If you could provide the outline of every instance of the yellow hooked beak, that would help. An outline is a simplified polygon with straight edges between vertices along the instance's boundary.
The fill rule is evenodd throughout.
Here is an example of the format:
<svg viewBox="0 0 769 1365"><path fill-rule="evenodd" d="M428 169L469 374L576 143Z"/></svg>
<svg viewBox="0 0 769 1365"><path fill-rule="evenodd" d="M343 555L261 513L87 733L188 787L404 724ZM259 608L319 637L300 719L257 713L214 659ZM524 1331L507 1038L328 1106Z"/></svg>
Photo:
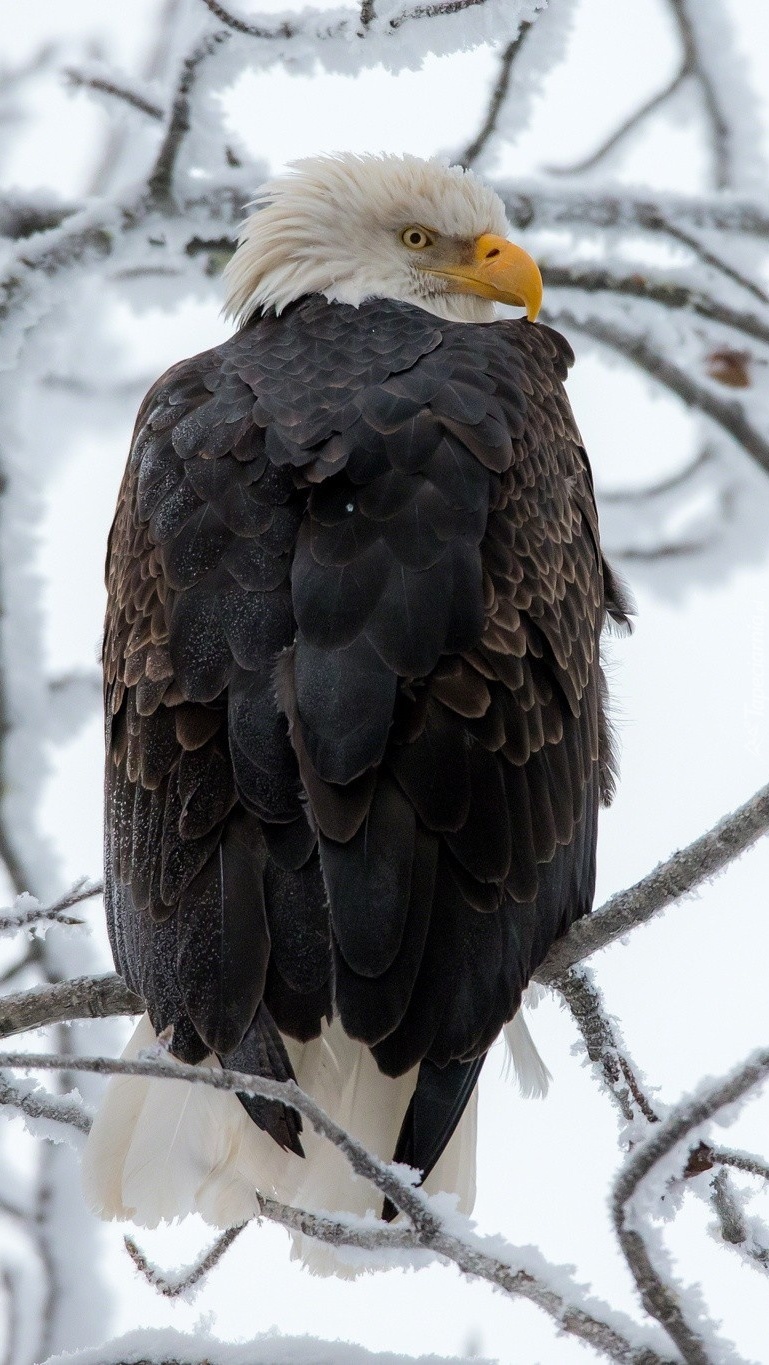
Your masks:
<svg viewBox="0 0 769 1365"><path fill-rule="evenodd" d="M452 280L452 292L476 295L509 305L525 307L529 321L535 321L541 306L543 291L542 277L536 262L521 248L503 237L485 233L474 241L472 258L468 262L452 266L443 266L428 272Z"/></svg>

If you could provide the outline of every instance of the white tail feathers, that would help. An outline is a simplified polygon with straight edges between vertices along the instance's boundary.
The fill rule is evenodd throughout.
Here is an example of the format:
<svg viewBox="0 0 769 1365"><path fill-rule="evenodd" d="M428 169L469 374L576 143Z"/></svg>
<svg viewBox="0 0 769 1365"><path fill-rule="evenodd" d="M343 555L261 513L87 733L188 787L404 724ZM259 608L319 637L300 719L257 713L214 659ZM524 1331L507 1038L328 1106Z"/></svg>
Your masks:
<svg viewBox="0 0 769 1365"><path fill-rule="evenodd" d="M195 1211L215 1227L238 1226L258 1213L257 1191L310 1210L361 1214L381 1208L381 1198L369 1183L354 1176L342 1153L305 1123L302 1138L306 1159L284 1151L253 1123L234 1094L184 1082L121 1076L111 1078L87 1142L83 1160L83 1182L87 1202L94 1212L105 1219L128 1219L148 1228ZM416 1083L417 1068L397 1080L381 1075L367 1047L348 1038L336 1019L317 1039L305 1044L284 1040L299 1084L332 1118L377 1156L391 1160L403 1118ZM474 1094L454 1135L425 1185L427 1192L456 1191L461 1212L471 1212L475 1195L476 1098ZM297 1234L292 1252L318 1273L346 1273L328 1250ZM122 1055L132 1059L156 1040L147 1015L143 1016ZM211 1056L205 1064L216 1066L218 1062Z"/></svg>
<svg viewBox="0 0 769 1365"><path fill-rule="evenodd" d="M512 1064L521 1094L526 1098L542 1098L546 1096L552 1077L537 1049L524 1017L524 1008L535 1009L546 992L537 983L531 983L524 993L522 1005L512 1020L505 1025L503 1030L507 1051L507 1065Z"/></svg>

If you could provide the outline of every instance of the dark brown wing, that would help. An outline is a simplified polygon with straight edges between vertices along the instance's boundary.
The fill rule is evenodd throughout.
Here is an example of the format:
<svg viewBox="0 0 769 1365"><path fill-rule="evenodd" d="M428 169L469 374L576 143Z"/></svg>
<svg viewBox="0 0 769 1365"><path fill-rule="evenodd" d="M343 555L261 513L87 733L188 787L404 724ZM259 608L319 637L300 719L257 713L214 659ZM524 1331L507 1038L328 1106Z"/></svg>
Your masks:
<svg viewBox="0 0 769 1365"><path fill-rule="evenodd" d="M590 476L562 389L565 344L545 329L518 323L478 328L440 323L410 306L376 302L355 310L312 299L243 331L218 350L177 367L152 391L142 412L111 539L105 660L108 716L107 833L108 909L117 964L132 986L143 994L156 1027L175 1025L175 1050L192 1060L209 1048L275 1076L291 1072L276 1026L299 1039L314 1035L334 1002L348 1031L371 1045L382 1069L396 1074L421 1061L423 1070L399 1150L425 1170L435 1162L463 1108L485 1053L553 939L591 905L602 727L597 642L605 607ZM299 1145L291 1118L262 1107L253 1116L286 1145Z"/></svg>

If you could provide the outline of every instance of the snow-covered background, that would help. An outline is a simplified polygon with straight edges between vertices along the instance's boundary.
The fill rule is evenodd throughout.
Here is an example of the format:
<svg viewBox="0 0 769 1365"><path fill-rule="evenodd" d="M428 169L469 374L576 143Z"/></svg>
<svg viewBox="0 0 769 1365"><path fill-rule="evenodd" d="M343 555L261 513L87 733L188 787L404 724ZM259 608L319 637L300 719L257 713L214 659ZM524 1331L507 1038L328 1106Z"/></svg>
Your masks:
<svg viewBox="0 0 769 1365"><path fill-rule="evenodd" d="M552 273L544 302L578 352L569 391L594 467L606 540L639 605L636 634L608 646L623 762L619 793L600 830L598 904L702 832L766 781L769 752L769 489L767 238L695 227L681 203L710 203L720 174L726 206L749 198L769 213L769 10L752 0L696 0L688 5L715 99L728 114L727 136L717 136L696 70L592 169L562 177L548 170L580 163L647 100L673 82L681 59L680 4L636 0L552 0L521 45L496 130L478 155L478 168L514 196L526 191L538 206L524 238ZM225 338L215 253L177 253L186 222L149 219L121 251L97 247L87 268L55 271L0 332L0 459L5 486L0 513L3 682L0 686L2 857L12 865L6 888L52 898L80 876L100 876L102 744L97 675L105 541L137 406L147 386L170 362ZM371 1352L563 1365L596 1358L532 1307L437 1264L370 1275L351 1283L314 1280L289 1261L287 1234L270 1225L248 1227L188 1303L166 1300L142 1280L124 1250L121 1231L96 1225L80 1208L74 1165L56 1148L42 1171L18 1119L3 1132L0 1180L0 1276L7 1303L5 1359L15 1365L98 1343L141 1326L206 1334L195 1359L219 1360L206 1341L245 1342L267 1332L355 1343ZM504 50L537 5L505 0L387 33L386 21L409 7L379 0L362 63L356 5L337 9L333 37L320 2L303 9L299 38L223 42L200 88L182 167L190 185L243 196L292 157L335 148L463 154L482 128ZM0 0L0 219L11 198L41 209L92 202L93 223L109 232L121 223L115 204L133 205L163 131L156 117L81 85L90 78L117 82L145 103L164 106L174 63L211 16L201 1ZM531 1019L537 1042L555 1078L546 1102L524 1102L492 1053L481 1081L478 1228L569 1267L601 1298L641 1322L644 1316L612 1231L607 1199L624 1153L614 1112L588 1068L570 1016L550 996ZM709 888L592 960L598 985L659 1105L671 1105L766 1042L769 849L765 841ZM769 1362L766 1272L721 1242L708 1202L681 1188L657 1230L687 1291L696 1287L733 1348L712 1347L711 1359ZM53 929L44 940L48 978L110 968L99 902L84 911L93 932ZM579 222L563 208L580 196L659 206L666 229ZM639 335L705 398L708 418L623 355L615 334ZM148 1256L173 1272L210 1243L210 1231L191 1221L139 1239ZM370 1357L275 1339L220 1359L356 1361ZM719 1138L766 1157L769 1102L758 1094ZM118 1021L71 1027L76 1051L118 1050L130 1026ZM162 1335L78 1360L130 1360L182 1349ZM15 972L22 948L11 945L0 962L13 990L39 981L40 952ZM751 1177L736 1177L751 1216L769 1222L769 1192ZM30 242L0 238L0 270L11 279ZM232 235L232 213L208 209L208 237ZM660 305L652 290L671 282L688 294L686 306ZM601 292L585 283L587 271L607 271L626 288ZM258 11L277 29L283 8L262 0ZM257 0L239 0L238 14L255 24ZM741 444L734 440L737 410L751 429ZM654 492L703 458L688 479ZM91 1100L98 1082L77 1084ZM37 1212L34 1236L21 1224Z"/></svg>

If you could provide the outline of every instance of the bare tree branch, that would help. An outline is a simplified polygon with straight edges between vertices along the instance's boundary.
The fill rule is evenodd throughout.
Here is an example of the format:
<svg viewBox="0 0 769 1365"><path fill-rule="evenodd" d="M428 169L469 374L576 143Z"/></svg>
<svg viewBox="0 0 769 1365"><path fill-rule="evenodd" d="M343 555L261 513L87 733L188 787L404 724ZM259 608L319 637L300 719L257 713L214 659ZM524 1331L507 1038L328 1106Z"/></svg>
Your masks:
<svg viewBox="0 0 769 1365"><path fill-rule="evenodd" d="M704 835L673 855L635 885L615 895L591 915L577 922L564 937L556 942L534 978L543 984L559 986L565 973L596 951L612 943L636 926L646 922L666 906L689 894L724 870L769 830L769 784L733 813L723 819Z"/></svg>
<svg viewBox="0 0 769 1365"><path fill-rule="evenodd" d="M132 1237L124 1236L124 1244L127 1252L137 1269L146 1281L162 1296L172 1299L182 1296L204 1279L223 1257L243 1230L245 1225L228 1229L220 1235L204 1255L192 1266L173 1276L167 1276L149 1261Z"/></svg>
<svg viewBox="0 0 769 1365"><path fill-rule="evenodd" d="M59 1070L65 1067L96 1074L139 1075L209 1085L216 1089L259 1095L285 1103L299 1112L344 1154L355 1173L367 1180L411 1220L412 1229L383 1227L379 1247L392 1246L402 1249L409 1245L403 1233L410 1233L413 1250L428 1250L453 1262L468 1275L487 1280L513 1295L525 1297L545 1310L561 1329L587 1342L610 1359L630 1365L668 1365L668 1359L640 1341L636 1325L624 1320L632 1335L626 1335L544 1283L531 1272L481 1251L471 1233L466 1241L449 1232L424 1195L401 1177L394 1167L373 1156L339 1126L293 1082L278 1082L255 1076L155 1059L121 1060L79 1057L65 1060L54 1054L0 1053L0 1068ZM289 1226L329 1241L348 1237L348 1224L298 1210L291 1210ZM286 1209L273 1201L265 1201L264 1214L282 1222ZM619 1315L596 1303L617 1322ZM362 1244L373 1248L367 1236Z"/></svg>
<svg viewBox="0 0 769 1365"><path fill-rule="evenodd" d="M625 275L617 275L610 268L587 266L567 266L553 265L543 262L541 268L544 283L547 288L575 289L587 294L604 293L653 302L665 308L678 311L684 310L731 328L769 345L769 323L754 313L747 313L720 302L702 290L677 283L668 277L658 280L650 279L645 271L637 270Z"/></svg>
<svg viewBox="0 0 769 1365"><path fill-rule="evenodd" d="M220 30L205 35L183 62L181 72L171 108L167 129L159 152L147 182L148 192L153 203L167 203L171 200L172 185L177 161L185 138L191 127L191 100L199 69L230 36L228 30Z"/></svg>
<svg viewBox="0 0 769 1365"><path fill-rule="evenodd" d="M769 303L769 295L756 283L717 254L705 246L696 236L670 221L665 221L663 215L663 230L675 240L688 248L704 263L730 279L750 293L761 302L765 304Z"/></svg>
<svg viewBox="0 0 769 1365"><path fill-rule="evenodd" d="M632 113L591 153L578 161L565 165L549 165L547 169L549 173L560 176L580 174L594 169L652 114L660 109L682 87L690 73L688 66L685 61L671 80L660 90L645 101Z"/></svg>
<svg viewBox="0 0 769 1365"><path fill-rule="evenodd" d="M592 192L570 186L556 189L536 180L528 183L517 182L515 186L498 186L512 224L520 228L549 228L565 226L596 230L617 229L667 232L671 221L700 230L710 229L722 233L735 233L762 238L769 237L769 212L758 203L731 197L664 195L664 206L653 198L638 196L626 191Z"/></svg>
<svg viewBox="0 0 769 1365"><path fill-rule="evenodd" d="M700 55L696 32L689 13L688 0L667 0L678 28L684 51L684 69L693 77L700 89L706 114L711 127L716 189L725 189L731 181L730 129L726 114L720 104L717 92Z"/></svg>
<svg viewBox="0 0 769 1365"><path fill-rule="evenodd" d="M589 1059L601 1069L605 1087L625 1120L631 1124L639 1114L648 1123L658 1123L659 1117L645 1093L614 1027L603 1007L600 995L587 970L572 969L558 980L558 988L584 1040Z"/></svg>
<svg viewBox="0 0 769 1365"><path fill-rule="evenodd" d="M33 1091L24 1091L13 1085L4 1077L0 1075L0 1105L17 1111L28 1118L49 1120L73 1128L86 1135L90 1130L91 1122L90 1118L80 1103L72 1096L64 1096L47 1093L37 1089Z"/></svg>
<svg viewBox="0 0 769 1365"><path fill-rule="evenodd" d="M458 158L458 163L468 169L476 163L496 131L498 120L509 91L514 63L524 44L533 24L524 21L517 36L504 49L500 57L497 79L491 91L483 121L478 132Z"/></svg>
<svg viewBox="0 0 769 1365"><path fill-rule="evenodd" d="M600 318L581 318L566 310L555 313L546 313L547 318L590 336L626 357L681 398L687 406L697 409L724 429L765 471L769 472L769 442L749 421L743 405L736 401L723 399L709 388L695 382L688 373L656 350L646 338L625 330Z"/></svg>
<svg viewBox="0 0 769 1365"><path fill-rule="evenodd" d="M678 1106L629 1157L616 1182L613 1199L613 1216L619 1241L646 1310L662 1325L682 1352L685 1360L693 1365L709 1365L712 1360L700 1335L685 1318L679 1298L654 1266L631 1206L638 1187L652 1172L657 1164L680 1144L687 1142L687 1150L692 1146L691 1135L722 1109L738 1101L769 1075L769 1050L757 1053L741 1068L694 1099Z"/></svg>
<svg viewBox="0 0 769 1365"><path fill-rule="evenodd" d="M209 10L222 24L238 33L260 39L289 39L296 36L299 26L287 21L282 22L274 28L269 28L262 24L256 24L249 22L227 9L216 0L202 0Z"/></svg>
<svg viewBox="0 0 769 1365"><path fill-rule="evenodd" d="M74 88L91 90L108 95L130 106L154 120L160 121L164 118L162 108L130 87L121 86L118 81L81 72L74 68L65 68L63 74L69 85Z"/></svg>
<svg viewBox="0 0 769 1365"><path fill-rule="evenodd" d="M144 1012L144 1003L127 988L120 978L113 973L98 977L81 977L54 984L37 987L29 991L5 996L0 1001L0 1038L58 1022L88 1018L100 1018L126 1014L133 1015Z"/></svg>
<svg viewBox="0 0 769 1365"><path fill-rule="evenodd" d="M55 923L74 926L84 923L81 919L66 915L67 911L103 893L103 883L100 881L93 883L84 878L78 881L73 888L56 901L48 906L33 905L28 907L24 904L5 910L0 910L0 934L31 928L40 923Z"/></svg>

